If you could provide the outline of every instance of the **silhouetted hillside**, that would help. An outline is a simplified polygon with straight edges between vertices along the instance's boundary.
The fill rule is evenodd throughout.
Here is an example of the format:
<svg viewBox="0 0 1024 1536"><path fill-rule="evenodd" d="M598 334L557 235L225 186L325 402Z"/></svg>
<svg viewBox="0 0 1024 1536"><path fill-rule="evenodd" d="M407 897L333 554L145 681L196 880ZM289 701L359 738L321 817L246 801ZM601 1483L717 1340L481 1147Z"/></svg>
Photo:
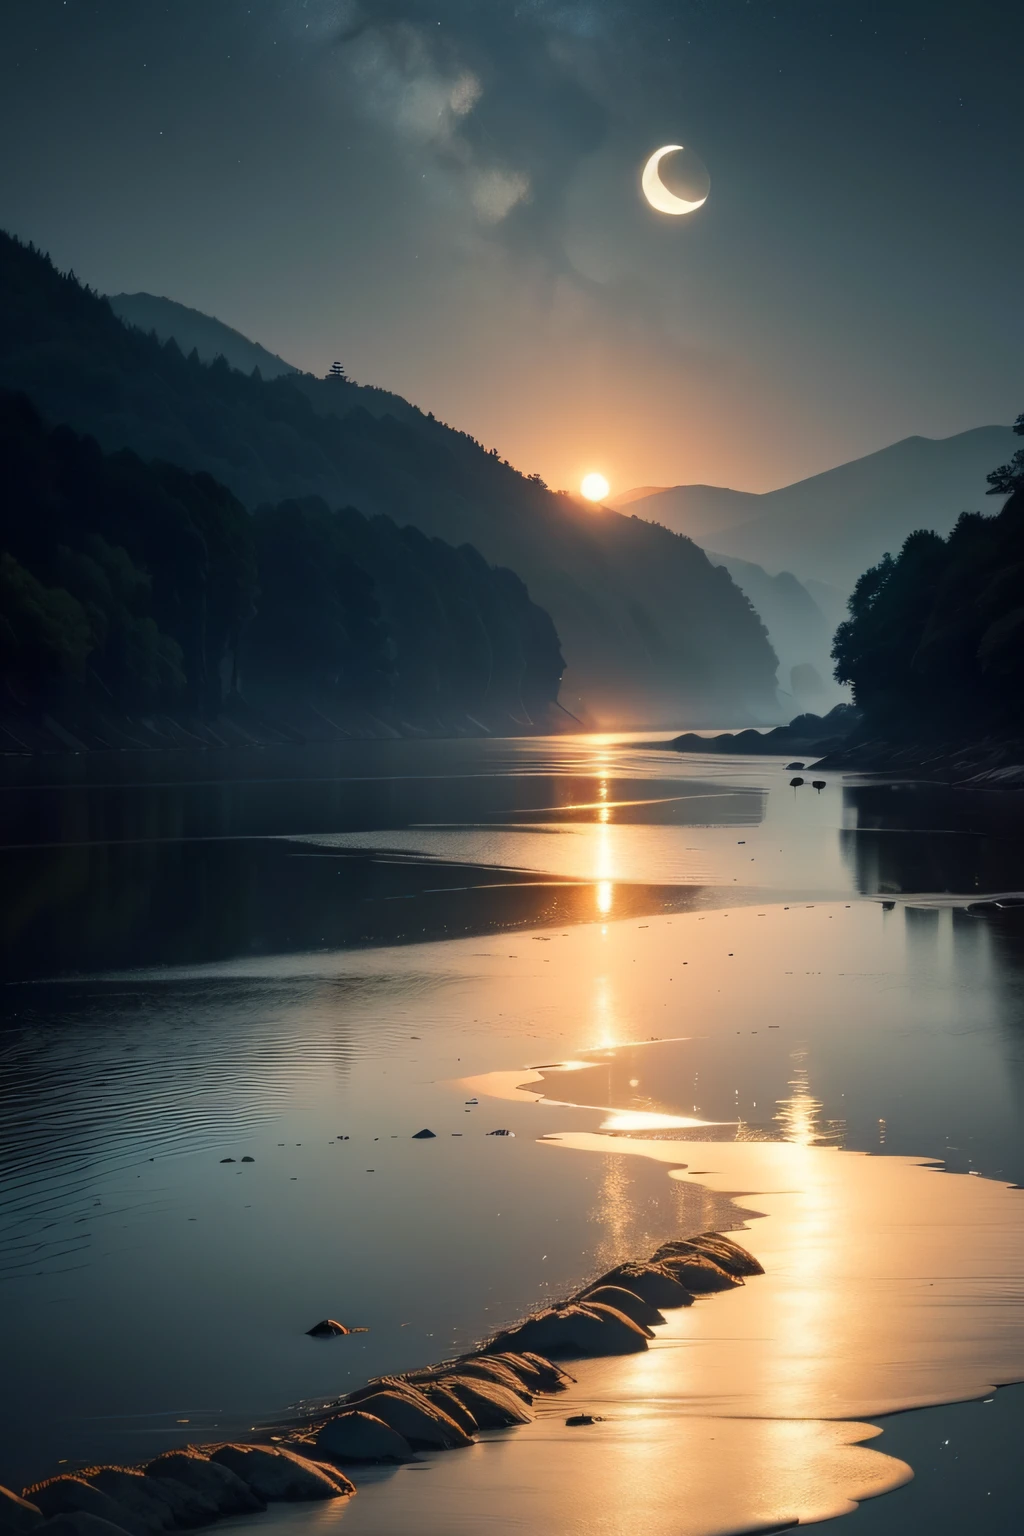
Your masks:
<svg viewBox="0 0 1024 1536"><path fill-rule="evenodd" d="M842 694L832 677L830 648L835 622L830 623L810 591L787 570L771 576L762 566L708 550L708 555L714 564L722 564L749 599L764 622L779 662L780 689L792 695L800 707L841 700Z"/></svg>
<svg viewBox="0 0 1024 1536"><path fill-rule="evenodd" d="M298 372L294 366L220 321L170 299L141 292L133 294L124 293L107 297L110 307L123 322L148 334L153 332L162 343L173 337L185 354L195 349L203 362L211 363L221 355L232 368L248 374L257 368L265 380Z"/></svg>
<svg viewBox="0 0 1024 1536"><path fill-rule="evenodd" d="M997 481L1001 492L1017 485L998 514L963 513L947 538L920 529L909 536L895 559L888 555L859 578L849 605L850 615L837 632L834 650L837 678L850 683L865 717L864 731L905 738L909 734L950 739L987 730L1024 735L1024 473ZM1024 416L1015 429L1024 436Z"/></svg>
<svg viewBox="0 0 1024 1536"><path fill-rule="evenodd" d="M253 516L213 478L159 462L146 464L128 450L109 455L65 426L48 430L26 397L0 393L0 675L5 690L1 709L31 721L53 713L89 733L99 711L115 717L155 712L209 721L240 700L288 726L315 710L328 724L374 717L422 729L473 727L507 730L545 723L557 697L563 664L554 627L513 572L492 568L468 545L457 549L379 516L369 521L351 509L334 513L318 500L261 507Z"/></svg>
<svg viewBox="0 0 1024 1536"><path fill-rule="evenodd" d="M987 471L1013 451L1010 427L985 426L944 439L908 438L880 451L779 490L759 495L706 486L680 486L629 502L632 512L662 523L729 556L757 563L771 571L790 570L801 580L810 577L836 585L847 594L862 571L920 527L947 534L962 511L975 505Z"/></svg>
<svg viewBox="0 0 1024 1536"><path fill-rule="evenodd" d="M353 505L368 516L383 514L457 546L471 542L491 564L509 567L528 583L531 597L553 617L569 667L561 699L576 714L581 696L593 724L775 718L775 658L755 612L724 570L714 568L694 543L639 519L580 505L514 470L465 434L452 430L386 392L302 375L262 381L232 370L223 360L210 365L121 324L104 301L31 249L0 236L0 384L26 391L51 423L65 422L96 437L106 450L129 446L140 455L212 474L248 506L320 496L329 506Z"/></svg>

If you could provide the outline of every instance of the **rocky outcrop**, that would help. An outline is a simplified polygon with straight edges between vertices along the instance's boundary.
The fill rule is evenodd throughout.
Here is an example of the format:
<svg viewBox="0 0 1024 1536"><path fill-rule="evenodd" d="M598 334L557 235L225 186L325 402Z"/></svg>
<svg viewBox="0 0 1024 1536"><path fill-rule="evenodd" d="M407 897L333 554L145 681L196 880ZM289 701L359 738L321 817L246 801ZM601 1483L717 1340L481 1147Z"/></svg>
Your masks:
<svg viewBox="0 0 1024 1536"><path fill-rule="evenodd" d="M329 1499L355 1492L353 1484L334 1468L304 1457L286 1448L244 1444L224 1444L212 1453L211 1459L232 1471L265 1502L297 1502Z"/></svg>
<svg viewBox="0 0 1024 1536"><path fill-rule="evenodd" d="M660 1310L635 1293L622 1287L599 1283L580 1293L575 1299L583 1304L599 1303L612 1307L639 1325L650 1327L664 1324L665 1318Z"/></svg>
<svg viewBox="0 0 1024 1536"><path fill-rule="evenodd" d="M563 1391L574 1379L551 1356L607 1356L645 1351L654 1327L664 1322L660 1308L691 1306L695 1297L735 1288L764 1271L756 1258L729 1237L708 1233L663 1244L649 1261L622 1263L563 1303L546 1308L503 1331L469 1355L397 1376L380 1377L338 1399L331 1414L274 1444L229 1443L168 1451L141 1468L98 1467L31 1486L20 1496L0 1488L0 1536L26 1536L45 1529L46 1536L162 1536L171 1531L207 1525L220 1518L263 1510L269 1502L336 1499L356 1491L340 1465L414 1461L416 1448L437 1451L470 1446L477 1431L509 1428L531 1421L534 1395ZM582 1424L598 1421L583 1413L566 1422Z"/></svg>
<svg viewBox="0 0 1024 1536"><path fill-rule="evenodd" d="M480 1377L473 1378L461 1375L447 1377L437 1386L456 1400L470 1413L479 1429L497 1429L530 1422L534 1416L531 1410L514 1392L496 1382L489 1382Z"/></svg>
<svg viewBox="0 0 1024 1536"><path fill-rule="evenodd" d="M735 1288L744 1284L743 1279L729 1273L712 1259L702 1254L691 1254L665 1258L660 1264L694 1296L714 1293Z"/></svg>
<svg viewBox="0 0 1024 1536"><path fill-rule="evenodd" d="M430 1401L438 1407L468 1435L472 1437L481 1426L471 1412L450 1389L450 1378L440 1378L423 1384L421 1389Z"/></svg>
<svg viewBox="0 0 1024 1536"><path fill-rule="evenodd" d="M46 1521L42 1529L50 1536L125 1536L124 1528L84 1511L68 1511Z"/></svg>
<svg viewBox="0 0 1024 1536"><path fill-rule="evenodd" d="M691 1305L693 1298L683 1285L669 1270L659 1263L630 1262L619 1266L604 1276L596 1284L621 1287L633 1293L652 1306L672 1308Z"/></svg>
<svg viewBox="0 0 1024 1536"><path fill-rule="evenodd" d="M402 1435L414 1448L443 1449L461 1448L471 1444L471 1438L446 1414L423 1393L411 1388L400 1391L389 1387L359 1399L361 1411L372 1415Z"/></svg>
<svg viewBox="0 0 1024 1536"><path fill-rule="evenodd" d="M24 1536L43 1523L44 1517L38 1506L8 1489L0 1486L0 1536Z"/></svg>
<svg viewBox="0 0 1024 1536"><path fill-rule="evenodd" d="M162 1522L138 1514L80 1477L72 1476L61 1476L25 1489L23 1494L49 1518L65 1514L87 1514L103 1520L134 1536L153 1536L164 1529Z"/></svg>
<svg viewBox="0 0 1024 1536"><path fill-rule="evenodd" d="M731 1239L719 1234L706 1233L692 1239L672 1241L663 1244L652 1256L652 1263L693 1254L709 1257L729 1274L740 1278L764 1275L764 1269L752 1254Z"/></svg>
<svg viewBox="0 0 1024 1536"><path fill-rule="evenodd" d="M146 1473L163 1484L168 1479L207 1499L215 1508L218 1514L225 1516L260 1511L266 1509L266 1502L235 1473L227 1467L190 1448L185 1450L168 1452L154 1459L145 1468Z"/></svg>
<svg viewBox="0 0 1024 1536"><path fill-rule="evenodd" d="M493 1342L496 1350L513 1349L529 1349L549 1355L596 1356L630 1353L646 1349L650 1330L633 1322L622 1314L600 1304L585 1306L571 1303L561 1307L549 1309L527 1320L516 1328L502 1334Z"/></svg>
<svg viewBox="0 0 1024 1536"><path fill-rule="evenodd" d="M317 1452L332 1461L343 1463L402 1463L414 1460L412 1448L404 1437L377 1417L361 1410L354 1410L333 1416L317 1430L314 1442Z"/></svg>
<svg viewBox="0 0 1024 1536"><path fill-rule="evenodd" d="M211 1523L219 1516L216 1505L180 1485L171 1485L168 1492L155 1480L136 1470L119 1467L100 1467L85 1472L84 1476L90 1485L130 1512L156 1534L177 1527L192 1529Z"/></svg>

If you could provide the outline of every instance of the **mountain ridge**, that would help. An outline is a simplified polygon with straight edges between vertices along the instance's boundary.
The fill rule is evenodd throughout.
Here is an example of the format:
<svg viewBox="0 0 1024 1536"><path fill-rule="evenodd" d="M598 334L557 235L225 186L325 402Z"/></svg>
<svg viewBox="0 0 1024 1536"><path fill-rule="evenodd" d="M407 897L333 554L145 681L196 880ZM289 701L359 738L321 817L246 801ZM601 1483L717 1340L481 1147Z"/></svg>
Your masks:
<svg viewBox="0 0 1024 1536"><path fill-rule="evenodd" d="M767 571L791 570L801 581L809 577L849 591L860 574L889 550L897 550L910 533L921 527L948 534L961 511L984 506L987 473L1013 452L1013 434L1010 426L985 425L937 439L917 433L868 454L770 492L756 493L701 485L672 487L653 495L628 499L631 513L663 523L728 556L762 565Z"/></svg>
<svg viewBox="0 0 1024 1536"><path fill-rule="evenodd" d="M252 511L262 504L321 497L332 509L352 505L367 517L382 514L455 546L471 543L488 563L514 571L528 586L532 600L553 617L568 665L563 706L596 727L779 719L775 658L760 620L738 586L691 541L645 520L582 504L521 473L472 438L386 391L300 374L265 381L232 369L223 357L210 364L121 323L107 303L34 249L8 236L0 236L0 385L26 393L51 424L65 423L93 437L106 452L128 447L147 461L163 461L215 477Z"/></svg>

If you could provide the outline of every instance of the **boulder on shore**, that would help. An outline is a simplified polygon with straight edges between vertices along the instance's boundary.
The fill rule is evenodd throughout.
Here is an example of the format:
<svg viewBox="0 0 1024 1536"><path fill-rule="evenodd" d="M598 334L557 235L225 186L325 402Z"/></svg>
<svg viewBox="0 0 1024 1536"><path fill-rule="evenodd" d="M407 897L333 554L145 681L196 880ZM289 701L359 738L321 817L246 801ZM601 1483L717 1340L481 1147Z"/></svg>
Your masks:
<svg viewBox="0 0 1024 1536"><path fill-rule="evenodd" d="M173 1525L185 1529L193 1529L211 1524L219 1518L219 1512L215 1503L204 1495L170 1477L152 1478L153 1484L158 1486L160 1496L166 1501L173 1518Z"/></svg>
<svg viewBox="0 0 1024 1536"><path fill-rule="evenodd" d="M686 1288L666 1267L659 1263L628 1262L619 1266L600 1278L594 1285L620 1286L632 1292L651 1305L660 1308L673 1308L692 1304L692 1297Z"/></svg>
<svg viewBox="0 0 1024 1536"><path fill-rule="evenodd" d="M229 1468L265 1502L295 1502L329 1499L352 1493L354 1488L350 1481L335 1470L281 1447L262 1445L226 1444L216 1448L210 1459Z"/></svg>
<svg viewBox="0 0 1024 1536"><path fill-rule="evenodd" d="M219 1516L216 1506L179 1485L168 1490L138 1470L115 1466L93 1467L83 1473L84 1478L94 1487L152 1525L155 1531L165 1531L176 1527L193 1528L212 1523Z"/></svg>
<svg viewBox="0 0 1024 1536"><path fill-rule="evenodd" d="M498 1385L513 1393L527 1405L532 1405L533 1395L520 1376L506 1362L495 1357L478 1356L458 1361L453 1371L447 1374L456 1374L461 1377L476 1377Z"/></svg>
<svg viewBox="0 0 1024 1536"><path fill-rule="evenodd" d="M125 1536L124 1528L113 1524L101 1517L96 1516L84 1511L67 1511L45 1521L43 1525L35 1528L49 1536Z"/></svg>
<svg viewBox="0 0 1024 1536"><path fill-rule="evenodd" d="M88 1514L119 1527L131 1536L152 1536L165 1528L151 1518L142 1517L80 1477L67 1475L51 1479L23 1490L23 1496L36 1505L46 1517L68 1514Z"/></svg>
<svg viewBox="0 0 1024 1536"><path fill-rule="evenodd" d="M446 1414L424 1394L410 1387L404 1391L387 1388L358 1400L361 1410L381 1420L405 1438L411 1446L438 1449L462 1448L472 1444L472 1439Z"/></svg>
<svg viewBox="0 0 1024 1536"><path fill-rule="evenodd" d="M571 1303L562 1307L549 1309L527 1320L517 1327L501 1334L491 1343L496 1352L506 1349L530 1349L552 1354L598 1356L637 1352L646 1348L649 1331L609 1308L596 1304L592 1307Z"/></svg>
<svg viewBox="0 0 1024 1536"><path fill-rule="evenodd" d="M696 1253L709 1257L728 1273L740 1277L764 1275L764 1268L751 1253L733 1240L720 1234L706 1233L692 1239L668 1242L662 1245L652 1257L651 1262L660 1262L666 1259Z"/></svg>
<svg viewBox="0 0 1024 1536"><path fill-rule="evenodd" d="M613 1286L599 1283L580 1293L575 1299L582 1304L600 1303L611 1307L635 1323L647 1327L664 1324L665 1318L659 1309L644 1300L634 1292L619 1286Z"/></svg>
<svg viewBox="0 0 1024 1536"><path fill-rule="evenodd" d="M516 1394L501 1384L478 1377L468 1377L460 1374L444 1378L439 1387L456 1398L473 1417L480 1429L497 1429L530 1422L534 1416L531 1411Z"/></svg>
<svg viewBox="0 0 1024 1536"><path fill-rule="evenodd" d="M0 1486L0 1536L23 1536L43 1522L44 1516L38 1506L5 1487Z"/></svg>
<svg viewBox="0 0 1024 1536"><path fill-rule="evenodd" d="M743 1278L729 1273L711 1258L703 1254L696 1253L665 1258L660 1264L693 1295L710 1294L743 1286Z"/></svg>
<svg viewBox="0 0 1024 1536"><path fill-rule="evenodd" d="M468 1435L472 1437L481 1426L467 1407L450 1391L446 1378L439 1378L423 1384L422 1390L432 1404L439 1408L450 1418Z"/></svg>
<svg viewBox="0 0 1024 1536"><path fill-rule="evenodd" d="M334 1416L321 1426L315 1437L316 1450L334 1461L355 1463L404 1463L415 1459L410 1445L402 1435L374 1415L358 1410L354 1410Z"/></svg>
<svg viewBox="0 0 1024 1536"><path fill-rule="evenodd" d="M536 1372L539 1378L538 1389L547 1392L566 1391L577 1379L557 1363L534 1351L525 1350L520 1353L499 1353L498 1358L507 1360L513 1363L522 1362L528 1370Z"/></svg>
<svg viewBox="0 0 1024 1536"><path fill-rule="evenodd" d="M166 1452L149 1463L144 1471L158 1480L170 1479L209 1500L223 1516L264 1510L267 1503L234 1472L196 1449L190 1447L182 1450Z"/></svg>

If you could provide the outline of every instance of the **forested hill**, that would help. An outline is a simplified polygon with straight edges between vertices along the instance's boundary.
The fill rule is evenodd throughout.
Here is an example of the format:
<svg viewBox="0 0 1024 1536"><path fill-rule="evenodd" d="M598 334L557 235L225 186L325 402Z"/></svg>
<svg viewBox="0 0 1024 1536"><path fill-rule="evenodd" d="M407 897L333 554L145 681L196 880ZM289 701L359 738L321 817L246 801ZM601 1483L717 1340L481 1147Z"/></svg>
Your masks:
<svg viewBox="0 0 1024 1536"><path fill-rule="evenodd" d="M456 549L383 517L367 519L351 509L332 512L318 499L262 506L251 515L226 488L204 473L194 474L164 463L146 464L128 450L110 455L64 426L48 430L26 397L0 392L0 669L5 737L25 745L36 721L55 715L84 739L115 740L123 717L157 714L197 721L217 720L226 706L236 716L323 735L323 727L506 731L550 727L563 665L553 625L512 572L492 568L469 546Z"/></svg>
<svg viewBox="0 0 1024 1536"><path fill-rule="evenodd" d="M175 345L124 327L104 301L28 246L0 235L0 385L26 392L47 419L91 434L107 450L129 447L143 457L209 473L252 510L262 504L318 495L333 509L349 504L369 516L384 514L456 546L470 542L488 562L514 570L555 623L568 667L560 699L595 725L775 718L775 658L760 620L730 577L688 539L632 517L584 507L516 471L464 434L445 426L386 392L300 376L268 381L238 373L222 361L206 366Z"/></svg>
<svg viewBox="0 0 1024 1536"><path fill-rule="evenodd" d="M195 349L203 361L211 363L220 355L234 368L248 374L257 368L265 379L294 374L299 371L284 360L225 324L189 307L168 299L141 292L108 296L107 301L114 312L124 323L147 334L153 331L162 342L173 338L186 353Z"/></svg>
<svg viewBox="0 0 1024 1536"><path fill-rule="evenodd" d="M964 512L947 538L921 529L908 537L896 558L888 554L860 577L849 603L849 618L838 629L834 650L837 679L850 683L865 719L862 734L905 738L961 740L991 732L1020 741L1024 736L1024 448L1008 464L989 475L991 494L1010 495L996 515ZM1014 431L1024 437L1024 416L1019 417Z"/></svg>

